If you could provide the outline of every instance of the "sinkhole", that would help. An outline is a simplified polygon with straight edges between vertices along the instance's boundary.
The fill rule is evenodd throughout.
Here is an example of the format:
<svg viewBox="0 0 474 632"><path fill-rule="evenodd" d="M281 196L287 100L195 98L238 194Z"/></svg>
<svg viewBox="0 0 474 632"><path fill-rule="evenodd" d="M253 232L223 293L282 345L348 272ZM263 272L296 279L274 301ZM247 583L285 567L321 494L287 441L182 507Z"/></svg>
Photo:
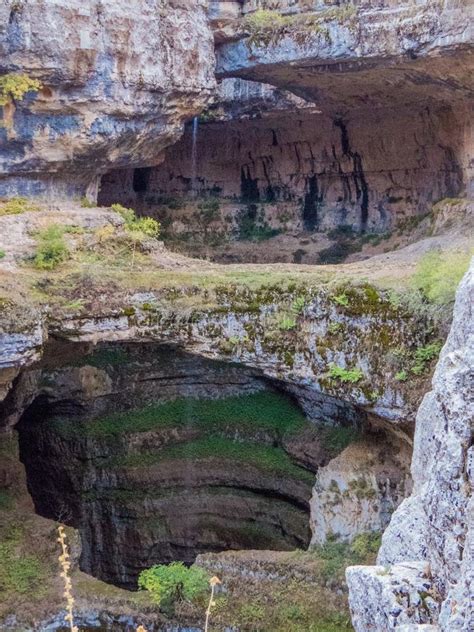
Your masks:
<svg viewBox="0 0 474 632"><path fill-rule="evenodd" d="M190 565L200 553L242 549L294 550L307 548L310 542L309 506L316 470L333 456L325 446L327 427L310 422L286 385L263 377L258 371L228 363L208 360L172 347L148 343L132 344L101 344L81 355L53 354L53 360L44 359L39 391L17 425L21 459L26 471L28 489L38 514L78 528L82 543L80 569L104 581L134 590L139 572L155 564L180 560Z"/></svg>

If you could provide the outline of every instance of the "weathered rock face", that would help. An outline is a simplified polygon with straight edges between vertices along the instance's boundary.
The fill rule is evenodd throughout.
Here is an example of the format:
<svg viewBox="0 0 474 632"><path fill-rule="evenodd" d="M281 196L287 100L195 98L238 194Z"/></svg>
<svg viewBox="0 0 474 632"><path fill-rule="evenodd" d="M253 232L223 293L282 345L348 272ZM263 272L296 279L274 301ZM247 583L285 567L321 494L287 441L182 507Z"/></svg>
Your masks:
<svg viewBox="0 0 474 632"><path fill-rule="evenodd" d="M318 470L311 503L312 544L323 544L328 538L349 541L358 533L375 531L382 532L387 525L393 512L410 491L411 483L409 469L411 451L406 443L393 437L387 442L376 436L368 440L353 443L327 465Z"/></svg>
<svg viewBox="0 0 474 632"><path fill-rule="evenodd" d="M26 469L28 487L39 515L60 520L78 528L82 539L81 568L92 575L119 585L135 588L138 572L154 563L167 563L178 559L191 563L199 552L255 548L284 550L309 546L309 499L315 470L330 458L330 451L324 448L324 437L288 397L276 392L257 372L209 361L155 345L112 345L75 358L72 366L64 357L62 366L46 368L59 354L53 352L33 374L37 384L36 397L19 423L20 455ZM268 417L271 406L275 417Z"/></svg>
<svg viewBox="0 0 474 632"><path fill-rule="evenodd" d="M177 140L182 132L182 124L203 108L214 85L214 58L213 41L206 14L206 3L202 0L156 0L131 4L125 1L105 0L99 3L85 3L78 0L63 2L19 2L8 0L0 7L0 73L21 72L41 81L43 89L35 95L31 93L23 100L10 103L3 110L4 127L0 128L1 157L0 168L0 195L15 194L65 196L96 195L98 177L113 166L157 164L163 149Z"/></svg>
<svg viewBox="0 0 474 632"><path fill-rule="evenodd" d="M436 628L446 632L472 630L474 623L474 611L472 607L473 583L473 498L472 445L474 412L471 393L474 355L473 314L474 266L472 265L458 289L452 328L433 378L433 390L425 396L418 412L412 468L414 492L395 513L383 539L378 561L389 569L385 572L382 566L372 568L354 567L347 571L354 626L360 632L383 629L391 630L403 623L438 624ZM410 602L398 600L395 585L405 585L406 593L415 593Z"/></svg>
<svg viewBox="0 0 474 632"><path fill-rule="evenodd" d="M191 247L208 230L216 247L219 234L222 240L252 238L252 222L267 237L273 233L310 235L344 226L345 230L388 233L409 217L424 215L442 198L463 196L469 184L473 144L469 113L465 109L429 108L414 112L408 107L343 116L328 116L308 104L284 102L281 94L262 87L259 100L257 88L234 91L234 103L242 102L241 108L227 109L227 100L210 113L223 120L201 123L196 134L190 127L181 141L166 151L163 163L157 169L113 171L102 178L99 196L100 204L123 203L160 219L170 237L187 239ZM202 215L203 196L219 200L220 205L210 217ZM304 259L305 264L319 261Z"/></svg>
<svg viewBox="0 0 474 632"><path fill-rule="evenodd" d="M453 0L418 3L414 0L403 0L399 2L368 1L359 3L346 3L335 7L323 2L297 2L296 12L309 11L302 16L297 15L282 23L276 19L254 25L244 24L239 37L220 45L217 51L217 72L219 77L237 77L266 82L291 91L319 105L324 111L341 114L354 109L361 109L368 113L371 108L405 105L422 106L459 101L469 102L473 87L472 80L472 3ZM278 3L266 8L280 8Z"/></svg>

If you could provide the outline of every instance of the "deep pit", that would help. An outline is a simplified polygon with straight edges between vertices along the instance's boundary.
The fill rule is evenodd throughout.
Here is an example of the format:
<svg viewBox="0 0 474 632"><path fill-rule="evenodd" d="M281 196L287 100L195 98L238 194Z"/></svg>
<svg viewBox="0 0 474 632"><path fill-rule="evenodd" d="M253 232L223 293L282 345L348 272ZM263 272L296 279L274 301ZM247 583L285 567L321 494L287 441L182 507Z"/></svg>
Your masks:
<svg viewBox="0 0 474 632"><path fill-rule="evenodd" d="M284 391L284 385L264 378L255 370L209 360L157 344L103 344L82 356L66 356L58 364L58 349L43 361L40 395L33 399L17 426L21 458L26 470L28 488L38 514L78 528L82 540L81 570L110 583L134 590L139 572L154 564L180 560L190 565L200 553L245 549L283 550L307 549L311 540L309 503L316 474L357 432L353 426L335 428L309 421L295 400ZM335 436L342 444L335 448L332 442Z"/></svg>

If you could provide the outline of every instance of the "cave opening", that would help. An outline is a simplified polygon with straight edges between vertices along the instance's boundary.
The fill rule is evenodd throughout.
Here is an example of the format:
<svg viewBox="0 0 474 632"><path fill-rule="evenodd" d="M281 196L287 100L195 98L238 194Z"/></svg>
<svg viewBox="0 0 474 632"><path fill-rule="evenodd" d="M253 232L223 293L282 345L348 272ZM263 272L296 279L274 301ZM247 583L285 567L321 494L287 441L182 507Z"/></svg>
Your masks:
<svg viewBox="0 0 474 632"><path fill-rule="evenodd" d="M286 263L319 264L355 261L411 244L421 237L415 229L441 199L464 196L467 179L463 134L458 112L453 108L437 106L417 109L412 106L349 109L343 119L329 110L324 111L292 94L258 82L228 79L221 81L215 103L199 119L199 136L196 142L192 120L187 123L182 139L165 150L163 161L155 167L115 170L103 175L99 193L99 204L107 206L117 202L162 222L161 237L169 249L220 263ZM242 230L246 207L251 204L257 207L257 219L251 231Z"/></svg>
<svg viewBox="0 0 474 632"><path fill-rule="evenodd" d="M154 565L178 560L191 565L198 554L231 550L254 549L284 551L309 548L310 540L310 500L317 470L332 457L324 448L324 428L308 418L290 388L249 368L199 357L172 347L149 343L104 343L82 356L70 358L43 370L41 381L45 386L29 405L17 425L21 460L25 468L28 489L38 514L78 528L82 545L80 569L100 579L127 589L136 589L139 571Z"/></svg>

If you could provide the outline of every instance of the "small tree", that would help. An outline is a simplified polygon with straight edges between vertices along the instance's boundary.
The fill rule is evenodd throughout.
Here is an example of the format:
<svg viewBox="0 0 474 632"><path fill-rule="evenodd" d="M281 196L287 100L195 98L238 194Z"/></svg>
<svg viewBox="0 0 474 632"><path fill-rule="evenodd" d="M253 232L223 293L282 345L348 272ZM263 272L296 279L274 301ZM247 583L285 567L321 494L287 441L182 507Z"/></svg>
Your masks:
<svg viewBox="0 0 474 632"><path fill-rule="evenodd" d="M177 602L184 601L191 601L208 591L209 579L206 571L194 565L188 568L181 562L174 562L169 565L156 565L140 573L138 583L139 587L150 592L152 601L163 609L172 609Z"/></svg>

